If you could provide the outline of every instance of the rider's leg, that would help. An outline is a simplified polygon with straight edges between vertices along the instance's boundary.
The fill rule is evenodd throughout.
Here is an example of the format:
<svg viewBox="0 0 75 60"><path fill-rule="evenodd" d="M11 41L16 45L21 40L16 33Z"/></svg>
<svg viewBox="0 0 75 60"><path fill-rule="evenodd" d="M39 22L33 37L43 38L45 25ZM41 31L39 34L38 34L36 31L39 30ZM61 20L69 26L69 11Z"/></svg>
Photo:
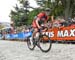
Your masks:
<svg viewBox="0 0 75 60"><path fill-rule="evenodd" d="M38 28L34 28L33 34L32 35L32 39L33 39L38 31Z"/></svg>

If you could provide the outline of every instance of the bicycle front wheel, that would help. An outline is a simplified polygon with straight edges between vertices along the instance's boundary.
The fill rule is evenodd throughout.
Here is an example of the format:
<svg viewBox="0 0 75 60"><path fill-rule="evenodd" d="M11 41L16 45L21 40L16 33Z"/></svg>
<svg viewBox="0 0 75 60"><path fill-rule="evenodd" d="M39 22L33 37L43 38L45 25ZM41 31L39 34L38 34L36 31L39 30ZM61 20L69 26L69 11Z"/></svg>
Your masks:
<svg viewBox="0 0 75 60"><path fill-rule="evenodd" d="M34 50L35 46L34 41L32 39L28 38L27 41L27 45L30 50Z"/></svg>
<svg viewBox="0 0 75 60"><path fill-rule="evenodd" d="M43 52L47 52L51 49L52 43L52 42L48 36L47 35L43 35L39 37L39 46L41 51Z"/></svg>

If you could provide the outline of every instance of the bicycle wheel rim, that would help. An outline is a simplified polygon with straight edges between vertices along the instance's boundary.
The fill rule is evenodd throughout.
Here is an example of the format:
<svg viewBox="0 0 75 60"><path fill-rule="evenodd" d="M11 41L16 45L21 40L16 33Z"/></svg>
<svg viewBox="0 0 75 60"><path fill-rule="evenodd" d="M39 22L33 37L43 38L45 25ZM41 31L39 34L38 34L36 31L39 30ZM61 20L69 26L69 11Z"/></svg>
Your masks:
<svg viewBox="0 0 75 60"><path fill-rule="evenodd" d="M27 41L27 45L30 50L34 50L35 46L35 45L33 41L33 40L28 39Z"/></svg>
<svg viewBox="0 0 75 60"><path fill-rule="evenodd" d="M42 35L41 37L40 35L39 42L40 50L43 52L47 52L51 49L52 43L50 39L47 35ZM48 40L44 40L45 36Z"/></svg>

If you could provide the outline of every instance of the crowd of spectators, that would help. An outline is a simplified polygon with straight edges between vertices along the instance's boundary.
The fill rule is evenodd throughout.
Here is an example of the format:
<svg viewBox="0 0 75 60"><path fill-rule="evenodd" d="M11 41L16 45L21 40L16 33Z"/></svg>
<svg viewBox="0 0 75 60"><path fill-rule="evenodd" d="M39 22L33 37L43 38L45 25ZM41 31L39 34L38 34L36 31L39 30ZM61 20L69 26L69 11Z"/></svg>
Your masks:
<svg viewBox="0 0 75 60"><path fill-rule="evenodd" d="M61 26L65 27L70 26L75 26L75 18L69 18L66 20L65 21L64 17L60 17L60 16L56 18L52 21L48 21L50 22L48 24L50 28L59 27L63 27Z"/></svg>
<svg viewBox="0 0 75 60"><path fill-rule="evenodd" d="M51 21L50 19L47 23L48 24L44 24L49 28L51 28L64 26L75 26L75 18L70 18L67 20L63 19L65 18L58 16L60 17L58 17ZM15 27L15 29L11 24L11 28L7 29L6 29L2 31L0 33L2 32L2 34L5 34L12 33L10 34L14 33L25 32L29 32L32 28L32 26L30 25L26 26L28 25L24 25L19 27Z"/></svg>

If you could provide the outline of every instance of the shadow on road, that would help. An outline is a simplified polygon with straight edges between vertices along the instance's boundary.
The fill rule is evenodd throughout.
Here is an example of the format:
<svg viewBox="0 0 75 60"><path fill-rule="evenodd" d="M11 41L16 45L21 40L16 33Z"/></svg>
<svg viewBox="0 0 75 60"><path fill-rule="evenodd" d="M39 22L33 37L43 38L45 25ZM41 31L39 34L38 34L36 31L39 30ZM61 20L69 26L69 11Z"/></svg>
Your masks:
<svg viewBox="0 0 75 60"><path fill-rule="evenodd" d="M52 41L52 43L63 44L75 44L75 41L72 40L68 41L64 40L62 41L58 40L60 41Z"/></svg>

